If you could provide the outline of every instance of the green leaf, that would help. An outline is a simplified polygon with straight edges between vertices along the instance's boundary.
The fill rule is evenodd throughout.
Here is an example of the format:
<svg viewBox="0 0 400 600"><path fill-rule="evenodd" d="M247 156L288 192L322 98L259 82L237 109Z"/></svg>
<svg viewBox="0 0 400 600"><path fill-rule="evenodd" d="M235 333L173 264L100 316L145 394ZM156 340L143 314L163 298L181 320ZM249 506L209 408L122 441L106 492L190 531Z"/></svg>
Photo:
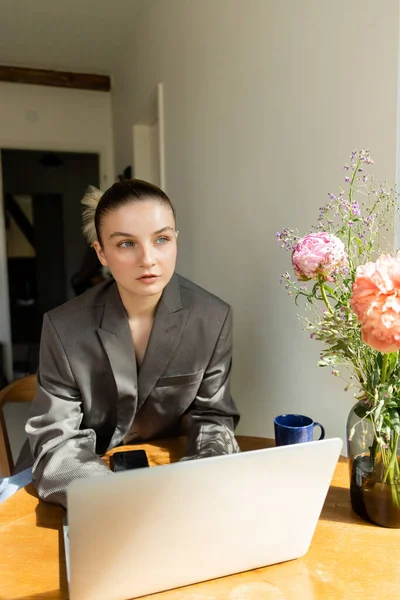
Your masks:
<svg viewBox="0 0 400 600"><path fill-rule="evenodd" d="M319 289L319 283L317 283L319 282L315 283L311 291L311 295L312 297L316 297L316 294Z"/></svg>
<svg viewBox="0 0 400 600"><path fill-rule="evenodd" d="M335 290L331 287L329 286L325 283L324 282L324 286L326 290L330 293L334 295L335 294Z"/></svg>
<svg viewBox="0 0 400 600"><path fill-rule="evenodd" d="M391 398L390 400L386 402L386 407L389 409L397 409L399 406L399 399L395 399Z"/></svg>
<svg viewBox="0 0 400 600"><path fill-rule="evenodd" d="M389 359L388 372L389 374L393 372L396 366L398 359L399 352L393 352L392 354L391 352Z"/></svg>

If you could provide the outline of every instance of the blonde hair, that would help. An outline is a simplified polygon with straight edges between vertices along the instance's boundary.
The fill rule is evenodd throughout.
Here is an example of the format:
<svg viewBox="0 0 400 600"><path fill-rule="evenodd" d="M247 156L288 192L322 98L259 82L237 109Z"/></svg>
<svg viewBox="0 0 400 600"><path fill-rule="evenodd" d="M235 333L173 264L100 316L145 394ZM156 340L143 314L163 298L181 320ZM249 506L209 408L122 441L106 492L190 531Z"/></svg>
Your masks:
<svg viewBox="0 0 400 600"><path fill-rule="evenodd" d="M94 242L98 240L95 224L95 215L98 204L102 196L102 192L94 186L89 186L84 196L81 201L81 203L84 207L82 215L83 225L83 235L90 246L93 246Z"/></svg>

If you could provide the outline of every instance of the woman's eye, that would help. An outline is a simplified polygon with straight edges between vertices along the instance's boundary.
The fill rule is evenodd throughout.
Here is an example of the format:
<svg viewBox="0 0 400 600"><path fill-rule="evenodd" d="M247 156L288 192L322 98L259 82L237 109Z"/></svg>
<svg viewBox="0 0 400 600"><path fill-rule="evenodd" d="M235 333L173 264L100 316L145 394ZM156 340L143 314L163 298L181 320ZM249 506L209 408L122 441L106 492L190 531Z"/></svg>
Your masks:
<svg viewBox="0 0 400 600"><path fill-rule="evenodd" d="M166 236L162 236L158 238L157 237L156 243L159 244L163 245L164 244L169 241L169 238L165 237Z"/></svg>
<svg viewBox="0 0 400 600"><path fill-rule="evenodd" d="M134 243L131 241L124 241L119 244L119 247L124 248L129 248L134 246Z"/></svg>

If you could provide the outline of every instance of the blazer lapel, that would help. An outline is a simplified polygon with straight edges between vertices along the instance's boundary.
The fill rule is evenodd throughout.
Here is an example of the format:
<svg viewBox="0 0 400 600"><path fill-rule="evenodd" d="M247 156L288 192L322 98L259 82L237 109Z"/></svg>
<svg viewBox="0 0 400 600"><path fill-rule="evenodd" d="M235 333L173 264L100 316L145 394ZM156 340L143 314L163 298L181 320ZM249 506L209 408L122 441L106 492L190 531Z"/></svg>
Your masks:
<svg viewBox="0 0 400 600"><path fill-rule="evenodd" d="M151 392L158 380L162 375L175 352L178 346L189 311L182 308L179 283L176 275L174 275L164 290L163 294L158 306L145 355L139 373L139 394L137 410L139 410Z"/></svg>
<svg viewBox="0 0 400 600"><path fill-rule="evenodd" d="M116 283L110 287L106 300L102 323L98 329L98 333L109 360L116 384L118 397L117 404L117 425L110 443L110 447L117 445L121 442L131 425L137 409L138 387L136 363L131 333L127 316L119 295Z"/></svg>

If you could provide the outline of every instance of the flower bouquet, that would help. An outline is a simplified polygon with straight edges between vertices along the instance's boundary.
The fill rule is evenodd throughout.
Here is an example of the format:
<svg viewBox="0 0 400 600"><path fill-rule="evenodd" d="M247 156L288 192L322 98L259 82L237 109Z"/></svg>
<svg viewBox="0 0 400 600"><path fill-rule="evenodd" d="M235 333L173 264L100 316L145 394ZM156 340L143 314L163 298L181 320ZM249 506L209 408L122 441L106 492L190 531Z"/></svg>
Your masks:
<svg viewBox="0 0 400 600"><path fill-rule="evenodd" d="M310 337L324 344L318 365L330 368L333 375L342 378L346 384L345 391L354 388L357 402L349 416L347 442L348 442L352 506L360 516L385 526L400 527L400 471L398 457L400 425L400 253L393 255L385 237L395 219L397 199L396 191L378 183L368 172L372 163L369 150L352 152L350 163L345 165L345 189L329 194L329 201L320 211L317 223L307 235L301 237L293 229L285 229L277 235L277 242L290 252L294 278L287 272L280 278L297 305L303 299L306 312L300 318Z"/></svg>

